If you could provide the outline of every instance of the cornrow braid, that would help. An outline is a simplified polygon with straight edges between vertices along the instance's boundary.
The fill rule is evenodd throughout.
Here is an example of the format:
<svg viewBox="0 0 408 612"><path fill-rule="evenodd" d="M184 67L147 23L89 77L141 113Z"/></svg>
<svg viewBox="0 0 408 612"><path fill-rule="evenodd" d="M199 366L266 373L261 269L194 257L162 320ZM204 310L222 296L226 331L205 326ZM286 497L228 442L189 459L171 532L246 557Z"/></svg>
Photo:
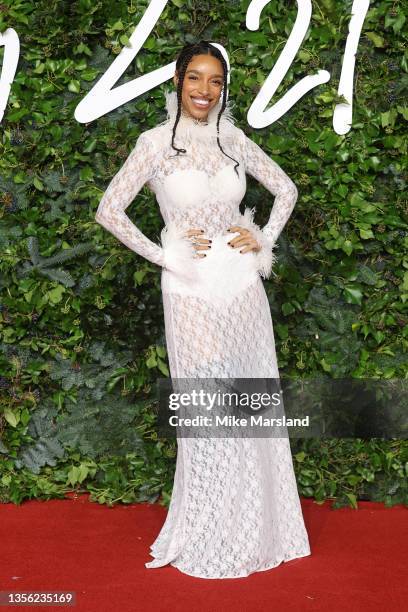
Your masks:
<svg viewBox="0 0 408 612"><path fill-rule="evenodd" d="M187 153L186 149L180 149L176 147L174 143L176 130L181 114L181 105L182 91L185 74L187 69L188 65L195 54L197 54L196 50L195 45L189 45L184 47L180 54L178 59L176 65L179 71L179 78L177 88L177 97L178 105L176 118L175 123L173 127L172 134L172 148L177 151L177 156L181 153Z"/></svg>
<svg viewBox="0 0 408 612"><path fill-rule="evenodd" d="M220 149L223 154L235 162L234 170L239 177L239 174L237 169L240 165L238 161L226 153L223 149L220 140L220 124L221 116L226 107L227 97L227 77L228 69L227 64L220 50L208 42L203 40L197 43L188 44L184 46L179 55L176 63L176 67L179 77L177 87L177 113L175 122L172 131L172 137L171 146L176 152L176 157L181 153L187 153L186 149L176 147L174 143L177 126L180 120L182 103L182 89L186 71L190 62L195 55L209 54L220 60L223 68L223 91L222 104L217 119L217 142Z"/></svg>

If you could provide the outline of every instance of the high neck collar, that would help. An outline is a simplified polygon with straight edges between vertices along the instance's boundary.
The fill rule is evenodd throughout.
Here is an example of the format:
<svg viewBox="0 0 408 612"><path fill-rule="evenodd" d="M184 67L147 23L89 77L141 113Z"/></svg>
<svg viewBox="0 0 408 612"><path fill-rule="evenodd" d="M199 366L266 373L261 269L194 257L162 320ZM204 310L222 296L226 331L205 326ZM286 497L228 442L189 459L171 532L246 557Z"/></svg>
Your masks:
<svg viewBox="0 0 408 612"><path fill-rule="evenodd" d="M217 118L222 104L220 100L217 105L210 110L206 121L200 121L182 112L180 116L176 131L176 136L184 136L188 138L193 138L197 140L208 140L217 138ZM220 119L219 130L220 139L223 140L232 136L234 132L235 121L232 112L232 103L228 100ZM166 107L168 117L165 123L172 129L175 123L178 108L177 101L177 93L174 91L165 91Z"/></svg>

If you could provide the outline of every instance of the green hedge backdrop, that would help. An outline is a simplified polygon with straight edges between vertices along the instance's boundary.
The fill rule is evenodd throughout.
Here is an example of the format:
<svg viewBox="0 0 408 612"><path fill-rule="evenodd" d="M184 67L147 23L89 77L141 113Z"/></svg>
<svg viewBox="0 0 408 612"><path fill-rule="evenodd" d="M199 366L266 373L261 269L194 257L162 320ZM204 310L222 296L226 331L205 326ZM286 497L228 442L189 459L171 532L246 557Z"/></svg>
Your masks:
<svg viewBox="0 0 408 612"><path fill-rule="evenodd" d="M99 503L151 501L169 502L175 465L176 442L159 438L155 426L155 384L158 377L169 376L160 288L160 269L133 253L93 221L104 190L126 159L141 132L166 119L163 92L167 83L87 125L74 120L74 108L119 54L146 9L148 1L7 0L0 3L0 29L14 28L20 36L21 56L2 124L0 167L0 368L0 501L19 503L28 498L63 497L67 491L90 491ZM249 1L171 0L140 53L117 85L173 61L184 43L205 38L219 41L229 52L232 72L230 94L236 102L236 123L285 169L298 186L300 200L280 240L277 277L265 282L274 320L281 377L407 378L407 257L407 117L408 66L406 2L384 0L370 3L356 58L353 125L344 137L333 132L332 120L343 53L351 11L352 1L313 0L312 22L297 56L273 101L304 76L326 68L332 79L308 93L280 120L263 130L251 130L245 118L250 105L281 52L296 19L297 3L272 0L263 12L258 32L247 31L244 20ZM300 494L321 501L332 497L335 506L356 505L359 499L382 500L388 505L407 502L408 446L406 440L361 439L291 440ZM143 188L128 214L149 237L157 241L163 224L155 199ZM267 220L274 198L251 178L244 205L257 206L257 223Z"/></svg>

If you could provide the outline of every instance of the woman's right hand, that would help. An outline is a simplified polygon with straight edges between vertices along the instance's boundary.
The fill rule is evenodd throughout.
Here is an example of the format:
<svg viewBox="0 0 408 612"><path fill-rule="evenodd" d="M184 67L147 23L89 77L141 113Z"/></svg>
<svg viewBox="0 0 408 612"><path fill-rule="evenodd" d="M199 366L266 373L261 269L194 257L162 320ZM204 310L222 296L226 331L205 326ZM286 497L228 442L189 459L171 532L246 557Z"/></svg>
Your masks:
<svg viewBox="0 0 408 612"><path fill-rule="evenodd" d="M192 229L187 231L186 237L190 238L197 237L192 241L197 253L197 257L202 258L206 257L206 253L202 253L199 251L208 250L211 248L211 240L203 238L204 230L196 229Z"/></svg>

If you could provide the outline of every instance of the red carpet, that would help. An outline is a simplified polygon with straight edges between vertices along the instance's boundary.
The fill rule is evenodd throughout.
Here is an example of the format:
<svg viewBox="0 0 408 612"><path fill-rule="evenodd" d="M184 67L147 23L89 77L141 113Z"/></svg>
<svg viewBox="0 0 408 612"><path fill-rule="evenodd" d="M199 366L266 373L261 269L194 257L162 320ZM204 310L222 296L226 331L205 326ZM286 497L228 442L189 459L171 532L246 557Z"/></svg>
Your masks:
<svg viewBox="0 0 408 612"><path fill-rule="evenodd" d="M408 513L404 505L386 509L381 503L359 502L359 510L348 509L332 510L329 501L320 507L311 500L301 500L313 555L283 564L277 568L235 580L205 580L184 575L175 568L146 569L143 564L152 559L148 552L164 520L166 510L158 505L141 504L111 508L88 501L88 494L74 499L24 502L21 506L0 503L0 591L76 591L77 603L74 607L46 606L12 606L17 610L73 610L81 612L195 611L215 612L228 610L251 612L270 610L290 612L317 611L402 611L408 602L407 571Z"/></svg>

